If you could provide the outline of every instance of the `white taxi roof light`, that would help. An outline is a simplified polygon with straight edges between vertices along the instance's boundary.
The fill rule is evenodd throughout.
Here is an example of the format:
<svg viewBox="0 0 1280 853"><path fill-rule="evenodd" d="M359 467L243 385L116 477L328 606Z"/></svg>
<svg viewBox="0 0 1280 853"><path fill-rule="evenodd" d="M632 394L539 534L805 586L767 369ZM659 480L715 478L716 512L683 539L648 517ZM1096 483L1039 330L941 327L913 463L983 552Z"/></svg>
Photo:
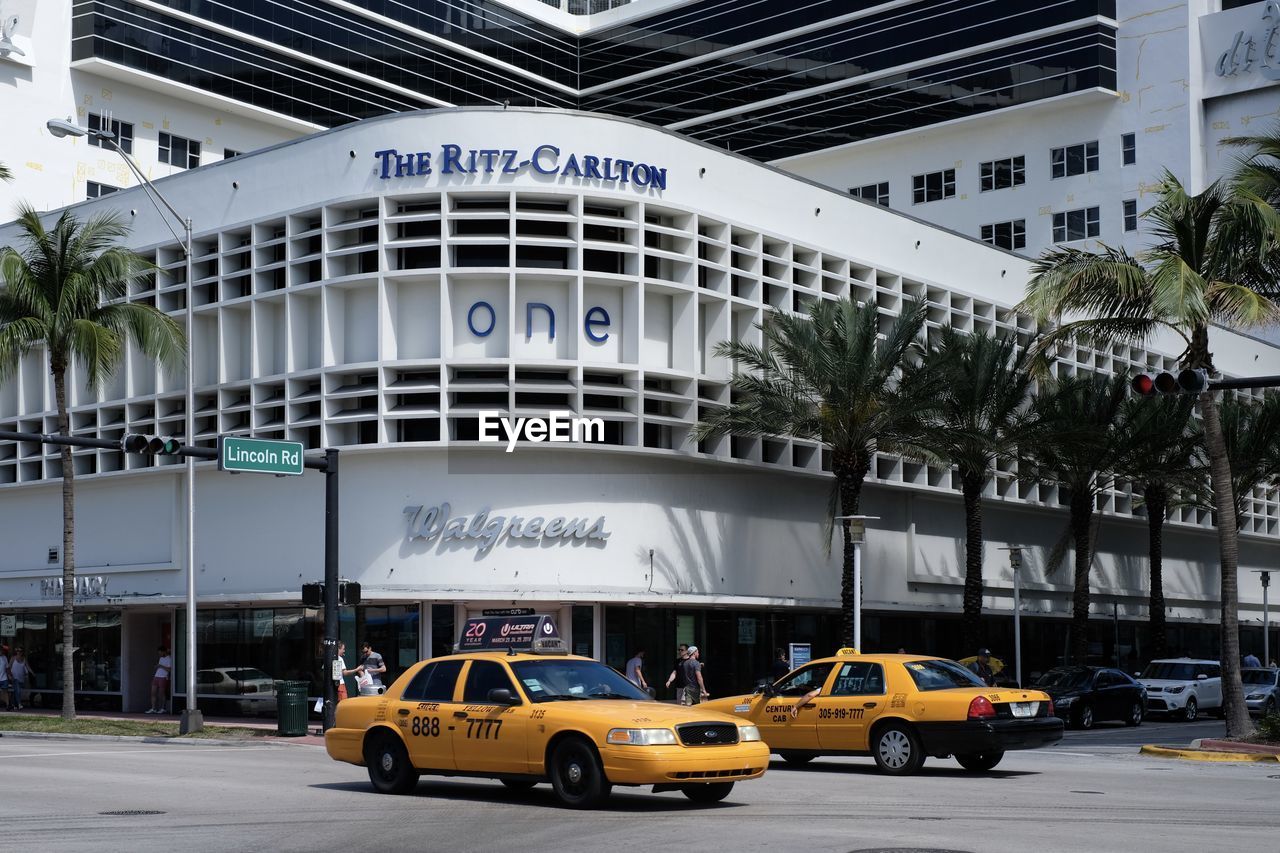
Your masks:
<svg viewBox="0 0 1280 853"><path fill-rule="evenodd" d="M855 656L860 654L856 648L848 647L842 647L836 651L836 656Z"/></svg>
<svg viewBox="0 0 1280 853"><path fill-rule="evenodd" d="M534 639L529 650L531 654L548 655L569 655L569 650L566 643L558 637L552 638L538 638Z"/></svg>
<svg viewBox="0 0 1280 853"><path fill-rule="evenodd" d="M669 729L646 728L642 729L630 728L617 728L609 731L606 738L607 743L617 745L649 746L660 745L673 745L677 743L675 733Z"/></svg>

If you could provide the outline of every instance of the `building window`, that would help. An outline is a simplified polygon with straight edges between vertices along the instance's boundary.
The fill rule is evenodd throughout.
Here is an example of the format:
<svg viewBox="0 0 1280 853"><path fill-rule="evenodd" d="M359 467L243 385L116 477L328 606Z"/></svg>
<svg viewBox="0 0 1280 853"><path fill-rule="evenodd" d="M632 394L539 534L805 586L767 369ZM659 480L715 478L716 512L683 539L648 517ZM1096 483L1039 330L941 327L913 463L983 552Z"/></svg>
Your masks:
<svg viewBox="0 0 1280 853"><path fill-rule="evenodd" d="M955 196L955 169L948 169L943 171L913 176L913 203L918 204L950 198Z"/></svg>
<svg viewBox="0 0 1280 853"><path fill-rule="evenodd" d="M1133 133L1122 134L1122 164L1127 166L1136 163L1136 135Z"/></svg>
<svg viewBox="0 0 1280 853"><path fill-rule="evenodd" d="M95 113L88 113L88 129L92 131L107 132L114 134L116 142L125 153L132 154L133 148L134 129L132 123L111 119ZM88 143L93 146L111 148L100 139L91 134L88 138Z"/></svg>
<svg viewBox="0 0 1280 853"><path fill-rule="evenodd" d="M200 145L198 141L191 140L162 131L159 135L159 161L181 168L194 168L200 166Z"/></svg>
<svg viewBox="0 0 1280 853"><path fill-rule="evenodd" d="M116 192L121 188L88 180L86 198L91 199L96 198Z"/></svg>
<svg viewBox="0 0 1280 853"><path fill-rule="evenodd" d="M1017 156L998 160L980 163L980 191L985 192L1014 187L1025 183L1025 156Z"/></svg>
<svg viewBox="0 0 1280 853"><path fill-rule="evenodd" d="M856 197L889 208L889 182L881 182L849 189L850 194Z"/></svg>
<svg viewBox="0 0 1280 853"><path fill-rule="evenodd" d="M1097 140L1084 143L1058 148L1051 149L1051 179L1073 176L1098 171L1099 167L1098 144Z"/></svg>
<svg viewBox="0 0 1280 853"><path fill-rule="evenodd" d="M1098 236L1100 232L1100 219L1098 206L1076 210L1053 213L1053 241L1057 243L1081 240Z"/></svg>
<svg viewBox="0 0 1280 853"><path fill-rule="evenodd" d="M988 244L1009 250L1025 249L1026 245L1025 232L1025 220L1020 220L982 225L981 230L981 239Z"/></svg>
<svg viewBox="0 0 1280 853"><path fill-rule="evenodd" d="M1138 229L1138 217L1136 200L1131 199L1123 201L1123 219L1125 232L1136 232Z"/></svg>
<svg viewBox="0 0 1280 853"><path fill-rule="evenodd" d="M234 149L226 148L224 151L223 159L231 159L235 157L241 156L242 152Z"/></svg>

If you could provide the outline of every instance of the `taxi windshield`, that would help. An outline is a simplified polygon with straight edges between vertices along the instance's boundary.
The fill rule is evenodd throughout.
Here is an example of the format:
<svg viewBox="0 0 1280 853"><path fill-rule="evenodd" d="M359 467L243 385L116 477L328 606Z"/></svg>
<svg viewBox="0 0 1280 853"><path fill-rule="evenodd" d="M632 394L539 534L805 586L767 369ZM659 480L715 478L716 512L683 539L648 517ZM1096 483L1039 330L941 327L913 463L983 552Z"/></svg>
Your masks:
<svg viewBox="0 0 1280 853"><path fill-rule="evenodd" d="M986 686L976 675L958 663L946 660L907 661L904 665L920 692L957 688L982 687Z"/></svg>
<svg viewBox="0 0 1280 853"><path fill-rule="evenodd" d="M615 670L595 661L564 659L528 660L512 663L511 667L532 702L590 699L618 699L632 701L652 701L649 695L635 686Z"/></svg>

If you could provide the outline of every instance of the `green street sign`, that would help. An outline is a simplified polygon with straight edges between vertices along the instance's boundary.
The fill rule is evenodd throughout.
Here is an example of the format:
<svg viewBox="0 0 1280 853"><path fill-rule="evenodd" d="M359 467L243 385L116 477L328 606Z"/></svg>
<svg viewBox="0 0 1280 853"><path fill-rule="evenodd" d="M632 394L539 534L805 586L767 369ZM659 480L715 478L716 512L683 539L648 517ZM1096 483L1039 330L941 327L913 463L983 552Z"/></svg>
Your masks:
<svg viewBox="0 0 1280 853"><path fill-rule="evenodd" d="M219 436L219 469L224 471L269 473L277 475L302 475L304 470L303 444L299 442Z"/></svg>

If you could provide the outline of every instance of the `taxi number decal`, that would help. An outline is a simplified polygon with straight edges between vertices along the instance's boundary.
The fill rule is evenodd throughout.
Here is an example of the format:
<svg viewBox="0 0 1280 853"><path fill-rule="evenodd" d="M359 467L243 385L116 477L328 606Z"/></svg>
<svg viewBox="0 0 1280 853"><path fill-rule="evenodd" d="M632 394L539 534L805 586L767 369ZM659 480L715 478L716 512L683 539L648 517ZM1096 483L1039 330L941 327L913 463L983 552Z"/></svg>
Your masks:
<svg viewBox="0 0 1280 853"><path fill-rule="evenodd" d="M438 717L412 717L411 731L414 736L431 737L438 737L440 734L440 723Z"/></svg>
<svg viewBox="0 0 1280 853"><path fill-rule="evenodd" d="M468 719L466 737L470 739L499 739L501 726L503 721L499 719Z"/></svg>
<svg viewBox="0 0 1280 853"><path fill-rule="evenodd" d="M865 709L835 708L819 708L818 719L836 719L840 720L849 719L853 720L862 719L865 713Z"/></svg>
<svg viewBox="0 0 1280 853"><path fill-rule="evenodd" d="M542 719L545 717L546 711L545 709L535 709L531 711L531 719Z"/></svg>

